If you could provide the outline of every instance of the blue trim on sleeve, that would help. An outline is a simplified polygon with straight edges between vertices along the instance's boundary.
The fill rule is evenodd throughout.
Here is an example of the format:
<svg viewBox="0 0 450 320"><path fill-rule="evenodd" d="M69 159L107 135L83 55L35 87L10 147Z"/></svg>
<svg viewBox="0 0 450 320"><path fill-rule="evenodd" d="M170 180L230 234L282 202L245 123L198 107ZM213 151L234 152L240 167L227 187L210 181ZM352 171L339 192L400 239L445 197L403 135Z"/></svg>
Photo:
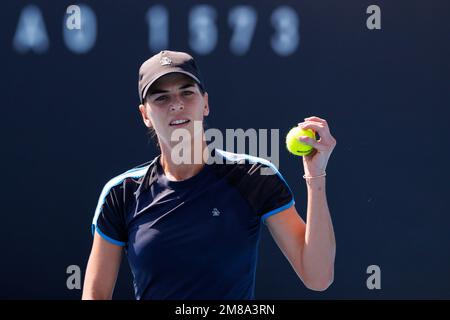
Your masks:
<svg viewBox="0 0 450 320"><path fill-rule="evenodd" d="M280 171L278 169L273 163L266 159L245 154L238 154L219 149L216 149L217 152L229 161L234 162L238 161L242 159L246 159L253 163L260 163L265 165L271 168L285 184L294 199L294 195L289 185L282 175Z"/></svg>
<svg viewBox="0 0 450 320"><path fill-rule="evenodd" d="M286 209L287 209L293 205L295 204L295 202L293 198L289 203L283 206L268 212L268 213L263 214L261 217L262 222L265 224L265 221L268 217L285 210Z"/></svg>
<svg viewBox="0 0 450 320"><path fill-rule="evenodd" d="M113 239L106 235L100 230L98 226L96 226L92 225L92 231L94 235L94 231L98 231L97 232L102 238L115 245L120 246L124 246L127 244L124 242L118 241L114 239Z"/></svg>
<svg viewBox="0 0 450 320"><path fill-rule="evenodd" d="M102 207L110 190L114 187L118 185L123 182L123 180L130 177L139 178L145 175L146 171L149 166L145 166L147 167L142 167L128 170L128 171L120 175L115 177L109 181L104 187L99 198L95 211L92 223L93 225L97 225L97 220L101 212Z"/></svg>
<svg viewBox="0 0 450 320"><path fill-rule="evenodd" d="M245 154L238 154L219 149L216 149L217 152L229 161L234 162L238 161L242 159L246 159L253 163L260 163L265 165L271 168L284 183L288 190L291 195L292 199L289 203L283 206L266 213L261 216L261 220L265 225L265 220L270 216L280 212L290 207L295 204L294 195L289 185L280 172L276 166L268 160L263 158L253 156Z"/></svg>

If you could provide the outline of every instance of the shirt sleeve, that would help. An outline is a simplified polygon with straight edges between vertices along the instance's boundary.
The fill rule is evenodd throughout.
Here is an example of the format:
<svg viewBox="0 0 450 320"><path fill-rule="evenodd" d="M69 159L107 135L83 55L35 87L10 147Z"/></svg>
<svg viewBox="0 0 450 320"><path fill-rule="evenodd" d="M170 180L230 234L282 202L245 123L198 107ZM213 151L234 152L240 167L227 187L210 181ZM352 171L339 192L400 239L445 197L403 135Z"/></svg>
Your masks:
<svg viewBox="0 0 450 320"><path fill-rule="evenodd" d="M113 244L120 246L125 246L127 242L127 235L124 216L124 211L123 198L121 194L123 194L123 188L120 182L115 184L114 181L109 181L105 186L99 198L92 224L92 234L96 232L104 239Z"/></svg>
<svg viewBox="0 0 450 320"><path fill-rule="evenodd" d="M286 181L278 170L274 165L270 165L270 167L266 167L266 174L268 169L271 174L265 175L261 174L261 180L259 190L260 205L258 209L258 214L261 218L262 222L265 222L268 217L283 211L295 204L295 201L291 190Z"/></svg>

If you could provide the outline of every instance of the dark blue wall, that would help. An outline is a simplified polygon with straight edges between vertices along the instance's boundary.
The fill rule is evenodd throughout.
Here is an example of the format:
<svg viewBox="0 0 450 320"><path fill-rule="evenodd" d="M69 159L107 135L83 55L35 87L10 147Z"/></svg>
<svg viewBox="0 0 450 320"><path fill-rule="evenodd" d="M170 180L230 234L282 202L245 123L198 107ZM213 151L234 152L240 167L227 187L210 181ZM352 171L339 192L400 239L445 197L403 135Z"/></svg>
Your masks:
<svg viewBox="0 0 450 320"><path fill-rule="evenodd" d="M338 143L329 162L327 172L327 194L337 239L336 274L334 284L324 293L315 293L304 288L264 226L262 234L256 286L256 298L293 299L328 298L450 298L450 265L449 164L450 1L421 1L210 1L217 14L218 42L214 50L207 55L195 54L189 44L188 17L196 1L160 1L169 11L169 49L190 51L196 57L206 80L211 110L207 125L218 128L279 128L281 140L292 125L313 114L327 119ZM78 299L82 290L67 290L67 265L79 265L84 274L92 240L90 226L97 200L103 186L110 178L136 165L151 159L158 153L138 115L137 68L152 53L148 45L148 26L145 19L147 9L158 2L144 1L102 1L84 2L95 12L98 32L94 47L85 54L77 54L68 49L63 39L63 21L69 1L32 1L42 13L49 41L48 49L42 53L19 53L12 44L21 12L30 1L9 1L2 4L0 24L1 44L1 98L0 134L2 146L1 221L0 298L39 298ZM289 56L278 56L269 44L274 31L269 17L280 4L289 5L299 17L300 46ZM231 31L228 22L228 11L240 4L252 5L259 16L250 50L244 56L237 56L229 50ZM306 191L301 161L281 148L280 169L296 195L297 209L305 219ZM134 298L128 266L124 260L114 298ZM373 3L381 7L382 30L368 30L366 8ZM381 290L369 290L366 285L368 265L378 265L381 269Z"/></svg>

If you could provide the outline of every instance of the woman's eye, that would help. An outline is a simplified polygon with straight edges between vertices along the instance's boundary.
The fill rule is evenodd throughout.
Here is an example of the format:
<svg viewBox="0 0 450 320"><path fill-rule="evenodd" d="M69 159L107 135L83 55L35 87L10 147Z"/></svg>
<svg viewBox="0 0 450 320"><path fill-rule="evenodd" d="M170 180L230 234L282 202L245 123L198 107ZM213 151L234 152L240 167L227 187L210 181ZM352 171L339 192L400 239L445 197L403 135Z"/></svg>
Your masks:
<svg viewBox="0 0 450 320"><path fill-rule="evenodd" d="M160 96L156 98L155 101L163 101L167 99L167 96Z"/></svg>

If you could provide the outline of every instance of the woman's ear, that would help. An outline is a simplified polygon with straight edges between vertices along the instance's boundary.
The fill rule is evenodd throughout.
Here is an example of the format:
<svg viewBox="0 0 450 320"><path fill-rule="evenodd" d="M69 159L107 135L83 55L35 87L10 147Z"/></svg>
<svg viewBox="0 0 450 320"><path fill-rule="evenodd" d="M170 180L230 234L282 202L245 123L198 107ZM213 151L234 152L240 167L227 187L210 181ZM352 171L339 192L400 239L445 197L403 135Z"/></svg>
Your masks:
<svg viewBox="0 0 450 320"><path fill-rule="evenodd" d="M140 104L138 108L140 112L144 123L148 128L152 128L152 124L150 119L147 115L146 108L146 106L142 104Z"/></svg>
<svg viewBox="0 0 450 320"><path fill-rule="evenodd" d="M209 114L209 109L208 94L209 93L205 92L204 97L204 102L205 104L203 112L203 116L208 116Z"/></svg>

